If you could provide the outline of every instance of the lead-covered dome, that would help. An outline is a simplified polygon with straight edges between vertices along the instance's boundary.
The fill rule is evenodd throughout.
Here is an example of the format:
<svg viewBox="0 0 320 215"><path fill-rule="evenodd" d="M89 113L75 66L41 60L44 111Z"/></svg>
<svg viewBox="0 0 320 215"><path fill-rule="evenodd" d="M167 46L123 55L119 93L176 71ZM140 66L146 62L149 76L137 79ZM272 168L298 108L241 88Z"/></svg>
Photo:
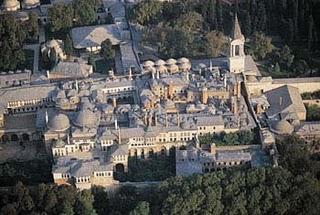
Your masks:
<svg viewBox="0 0 320 215"><path fill-rule="evenodd" d="M77 126L83 128L85 127L90 128L95 127L97 123L97 117L95 113L88 109L85 109L78 111L74 121L72 122Z"/></svg>
<svg viewBox="0 0 320 215"><path fill-rule="evenodd" d="M20 8L20 4L19 1L15 0L4 0L3 5L2 5L4 9L8 11L12 11L16 10Z"/></svg>
<svg viewBox="0 0 320 215"><path fill-rule="evenodd" d="M68 116L64 115L66 114L57 113L59 114L55 114L50 118L47 127L48 125L49 130L54 131L64 131L70 128L70 124Z"/></svg>
<svg viewBox="0 0 320 215"><path fill-rule="evenodd" d="M23 3L23 5L27 8L31 8L36 7L40 5L40 0L24 0Z"/></svg>
<svg viewBox="0 0 320 215"><path fill-rule="evenodd" d="M272 124L272 131L278 134L291 134L294 130L293 126L287 121L285 120L280 120L282 121L278 121Z"/></svg>

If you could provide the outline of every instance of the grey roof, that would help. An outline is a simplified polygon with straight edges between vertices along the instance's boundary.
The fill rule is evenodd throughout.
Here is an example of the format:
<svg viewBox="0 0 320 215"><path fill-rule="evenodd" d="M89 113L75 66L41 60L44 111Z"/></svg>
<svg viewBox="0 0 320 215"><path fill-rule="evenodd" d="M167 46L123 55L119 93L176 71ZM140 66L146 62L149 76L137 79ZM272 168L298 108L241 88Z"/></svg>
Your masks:
<svg viewBox="0 0 320 215"><path fill-rule="evenodd" d="M84 48L100 46L102 42L106 40L106 39L110 39L110 40L114 46L120 43L120 35L119 30L116 24L109 24L111 25L107 25L87 26L74 28L71 30L71 34L73 42L74 47L77 49L82 49Z"/></svg>
<svg viewBox="0 0 320 215"><path fill-rule="evenodd" d="M266 112L269 117L273 117L281 113L289 113L306 112L306 110L299 92L299 89L291 86L286 85L266 92L265 94L267 98L270 105L270 107Z"/></svg>
<svg viewBox="0 0 320 215"><path fill-rule="evenodd" d="M24 86L20 87L10 88L1 90L0 99L0 105L7 107L7 104L12 101L24 101L28 100L49 98L54 96L55 92L56 86L52 84L44 84L42 85Z"/></svg>
<svg viewBox="0 0 320 215"><path fill-rule="evenodd" d="M258 68L251 55L246 55L245 58L245 74L248 75L261 76L261 74Z"/></svg>
<svg viewBox="0 0 320 215"><path fill-rule="evenodd" d="M216 155L216 161L219 162L224 162L241 161L250 161L251 159L251 154L249 152L233 151L218 151Z"/></svg>
<svg viewBox="0 0 320 215"><path fill-rule="evenodd" d="M244 37L241 31L241 29L239 23L237 14L235 14L235 18L234 25L232 31L231 37L233 40L240 39L244 39Z"/></svg>
<svg viewBox="0 0 320 215"><path fill-rule="evenodd" d="M0 75L0 88L2 87L6 87L10 86L19 85L25 83L30 83L31 79L31 71L29 70L22 70L24 71L19 70L18 71L12 72L13 71L7 72L1 72Z"/></svg>
<svg viewBox="0 0 320 215"><path fill-rule="evenodd" d="M51 115L48 124L48 128L53 131L63 131L67 130L70 126L70 124L68 116L64 114L60 113L55 113Z"/></svg>
<svg viewBox="0 0 320 215"><path fill-rule="evenodd" d="M124 156L128 155L128 145L126 144L121 144L119 145L115 145L111 148L109 152L111 156Z"/></svg>
<svg viewBox="0 0 320 215"><path fill-rule="evenodd" d="M89 76L92 72L92 66L90 65L85 64L77 62L59 62L50 72L51 75L57 75L65 77L78 78L84 78Z"/></svg>

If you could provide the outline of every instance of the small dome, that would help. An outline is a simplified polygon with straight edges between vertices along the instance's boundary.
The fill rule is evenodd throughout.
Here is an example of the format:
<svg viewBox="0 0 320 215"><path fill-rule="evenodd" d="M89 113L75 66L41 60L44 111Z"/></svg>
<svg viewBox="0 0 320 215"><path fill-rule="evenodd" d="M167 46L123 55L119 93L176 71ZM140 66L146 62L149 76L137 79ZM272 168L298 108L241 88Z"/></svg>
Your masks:
<svg viewBox="0 0 320 215"><path fill-rule="evenodd" d="M292 133L294 129L292 125L287 121L286 120L283 120L275 122L272 124L272 131L273 131L278 134L290 134Z"/></svg>
<svg viewBox="0 0 320 215"><path fill-rule="evenodd" d="M164 60L160 59L156 61L155 62L155 66L162 66L166 64L166 62Z"/></svg>
<svg viewBox="0 0 320 215"><path fill-rule="evenodd" d="M69 117L64 114L59 113L54 115L53 115L51 119L49 119L48 126L49 129L53 131L63 131L67 130L70 126Z"/></svg>
<svg viewBox="0 0 320 215"><path fill-rule="evenodd" d="M186 70L190 70L191 68L191 67L190 63L183 63L179 64L179 69Z"/></svg>
<svg viewBox="0 0 320 215"><path fill-rule="evenodd" d="M175 64L172 64L167 66L168 70L172 73L177 72L179 71L179 67Z"/></svg>
<svg viewBox="0 0 320 215"><path fill-rule="evenodd" d="M163 65L158 65L160 66L156 66L156 71L160 71L158 72L163 73L167 72L167 67Z"/></svg>
<svg viewBox="0 0 320 215"><path fill-rule="evenodd" d="M73 123L77 126L82 128L85 127L91 128L96 126L97 120L96 114L90 110L89 109L85 109L78 112L76 117Z"/></svg>
<svg viewBox="0 0 320 215"><path fill-rule="evenodd" d="M23 3L26 7L35 7L39 5L40 5L40 0L24 0Z"/></svg>
<svg viewBox="0 0 320 215"><path fill-rule="evenodd" d="M189 59L188 59L184 57L180 58L177 60L177 63L181 64L184 63L190 63Z"/></svg>
<svg viewBox="0 0 320 215"><path fill-rule="evenodd" d="M143 64L144 67L153 67L154 66L154 62L153 62L149 60L147 62L146 60Z"/></svg>
<svg viewBox="0 0 320 215"><path fill-rule="evenodd" d="M166 63L168 65L173 65L177 63L177 61L175 59L171 58L167 60Z"/></svg>
<svg viewBox="0 0 320 215"><path fill-rule="evenodd" d="M49 45L47 46L51 48L55 47L59 47L60 45L58 41L54 39L52 40L50 40L47 44Z"/></svg>
<svg viewBox="0 0 320 215"><path fill-rule="evenodd" d="M19 4L20 5L19 1L15 0L4 0L3 4L3 8L8 9L19 8Z"/></svg>

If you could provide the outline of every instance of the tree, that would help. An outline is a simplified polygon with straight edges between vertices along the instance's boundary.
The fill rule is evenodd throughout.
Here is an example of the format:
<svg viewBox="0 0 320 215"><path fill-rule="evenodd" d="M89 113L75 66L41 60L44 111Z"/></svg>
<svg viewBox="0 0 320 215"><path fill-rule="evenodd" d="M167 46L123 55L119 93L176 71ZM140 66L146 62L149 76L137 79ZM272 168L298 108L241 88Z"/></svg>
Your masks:
<svg viewBox="0 0 320 215"><path fill-rule="evenodd" d="M224 47L227 43L227 42L222 32L218 31L212 31L206 34L206 42L205 46L206 48L206 52L209 57L218 57L221 53Z"/></svg>
<svg viewBox="0 0 320 215"><path fill-rule="evenodd" d="M115 52L112 46L112 42L109 40L111 39L107 39L101 43L101 48L100 55L107 61L114 59L115 56Z"/></svg>
<svg viewBox="0 0 320 215"><path fill-rule="evenodd" d="M95 22L97 17L96 16L96 12L97 2L94 0L74 0L73 4L75 15L75 19L77 24L80 25L87 25L91 24Z"/></svg>
<svg viewBox="0 0 320 215"><path fill-rule="evenodd" d="M149 215L150 211L149 207L149 203L145 201L140 201L134 209L135 210L133 210L128 214L131 215Z"/></svg>
<svg viewBox="0 0 320 215"><path fill-rule="evenodd" d="M48 17L50 28L52 32L59 32L57 31L67 32L73 25L73 17L74 11L71 5L65 4L67 5L61 4L57 4L48 9Z"/></svg>
<svg viewBox="0 0 320 215"><path fill-rule="evenodd" d="M274 71L275 73L279 74L281 71L281 69L278 62L275 64Z"/></svg>
<svg viewBox="0 0 320 215"><path fill-rule="evenodd" d="M173 25L174 27L175 28L186 31L191 32L197 31L202 29L203 19L203 18L199 13L195 12L189 12L189 13L181 15L174 23Z"/></svg>
<svg viewBox="0 0 320 215"><path fill-rule="evenodd" d="M29 12L29 20L27 22L27 26L26 26L28 30L29 34L29 37L34 38L37 36L38 36L39 32L38 16L35 12L31 12L30 14Z"/></svg>
<svg viewBox="0 0 320 215"><path fill-rule="evenodd" d="M0 71L15 70L19 67L17 66L25 63L25 55L23 51L23 45L27 34L22 25L22 24L15 19L12 14L6 14L4 15L0 15L0 36L1 40L0 45Z"/></svg>
<svg viewBox="0 0 320 215"><path fill-rule="evenodd" d="M94 200L93 205L96 210L97 210L97 213L103 215L108 213L109 204L108 199L108 195L106 191L105 191L103 187L96 187L96 186L91 189L92 191L93 197L94 195Z"/></svg>
<svg viewBox="0 0 320 215"><path fill-rule="evenodd" d="M261 32L255 32L252 39L252 46L253 52L255 59L257 59L261 60L265 58L267 54L271 53L274 47L271 42L271 38L266 36Z"/></svg>
<svg viewBox="0 0 320 215"><path fill-rule="evenodd" d="M92 196L90 190L83 190L78 194L75 205L75 214L78 215L96 215L96 212L94 208L93 207L92 203L93 201Z"/></svg>
<svg viewBox="0 0 320 215"><path fill-rule="evenodd" d="M64 41L64 50L67 55L71 55L73 51L73 47L71 38L69 34L67 34Z"/></svg>
<svg viewBox="0 0 320 215"><path fill-rule="evenodd" d="M157 21L161 15L161 12L163 4L161 2L154 0L150 0L152 1L142 1L134 6L134 7L129 18L142 25L144 25L149 24L157 22Z"/></svg>

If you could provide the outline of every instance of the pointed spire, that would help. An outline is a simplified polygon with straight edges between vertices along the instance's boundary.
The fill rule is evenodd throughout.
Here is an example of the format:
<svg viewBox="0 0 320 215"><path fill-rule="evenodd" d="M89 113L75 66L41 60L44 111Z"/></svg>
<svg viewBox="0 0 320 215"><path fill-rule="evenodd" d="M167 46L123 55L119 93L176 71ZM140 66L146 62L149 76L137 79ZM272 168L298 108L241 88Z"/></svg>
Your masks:
<svg viewBox="0 0 320 215"><path fill-rule="evenodd" d="M235 19L233 28L231 37L232 37L233 40L238 39L244 39L244 37L241 31L241 30L238 19L237 13L235 13Z"/></svg>

